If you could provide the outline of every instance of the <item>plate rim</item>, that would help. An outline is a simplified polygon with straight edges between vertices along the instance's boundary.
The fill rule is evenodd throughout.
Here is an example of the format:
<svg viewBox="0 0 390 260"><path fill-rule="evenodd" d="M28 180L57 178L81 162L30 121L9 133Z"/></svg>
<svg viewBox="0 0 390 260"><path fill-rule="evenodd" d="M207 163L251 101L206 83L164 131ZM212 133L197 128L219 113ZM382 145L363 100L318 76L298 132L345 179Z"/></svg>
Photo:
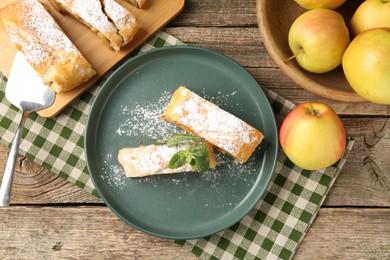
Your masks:
<svg viewBox="0 0 390 260"><path fill-rule="evenodd" d="M85 158L89 175L99 196L110 210L123 221L130 226L147 234L160 238L176 240L185 240L203 238L217 233L230 227L238 222L250 212L260 200L265 193L271 181L276 165L279 152L278 130L274 111L267 95L260 83L243 67L237 62L231 58L221 53L201 47L182 45L176 46L165 46L151 49L142 53L140 53L124 62L113 71L110 76L106 78L99 90L93 102L88 116L84 134L85 134L84 143ZM251 80L258 86L259 92L262 94L266 101L266 106L271 113L272 125L272 130L275 134L275 139L273 140L275 152L272 155L272 160L270 172L267 177L263 190L256 195L256 199L251 203L249 207L241 213L239 218L235 219L232 223L224 225L223 228L219 228L211 231L206 234L194 236L180 236L166 235L148 230L140 226L133 223L120 214L103 195L91 170L92 167L89 159L88 152L89 143L93 140L94 135L88 135L87 132L91 129L93 125L98 125L99 117L98 120L90 116L97 110L100 114L103 109L95 108L98 106L97 101L99 99L103 89L109 88L110 84L110 81L114 80L128 64L145 58L145 56L154 55L157 53L172 50L191 50L204 52L208 55L215 55L222 59L231 63L238 69L239 69ZM109 99L109 96L104 98L105 102ZM111 95L115 90L115 89L109 92ZM256 100L260 99L256 96Z"/></svg>

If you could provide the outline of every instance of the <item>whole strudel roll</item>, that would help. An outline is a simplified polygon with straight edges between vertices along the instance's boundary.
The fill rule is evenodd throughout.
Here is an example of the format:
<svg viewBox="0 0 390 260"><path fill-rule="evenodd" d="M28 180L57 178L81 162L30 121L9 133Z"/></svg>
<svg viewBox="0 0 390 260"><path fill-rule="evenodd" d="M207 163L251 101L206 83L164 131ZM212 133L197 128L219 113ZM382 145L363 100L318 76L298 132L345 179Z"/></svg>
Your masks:
<svg viewBox="0 0 390 260"><path fill-rule="evenodd" d="M88 80L96 73L89 62L83 56L65 34L45 8L37 0L18 0L0 9L0 25L8 35L10 39L23 54L27 60L42 79L45 85L55 92L70 91L82 83Z"/></svg>

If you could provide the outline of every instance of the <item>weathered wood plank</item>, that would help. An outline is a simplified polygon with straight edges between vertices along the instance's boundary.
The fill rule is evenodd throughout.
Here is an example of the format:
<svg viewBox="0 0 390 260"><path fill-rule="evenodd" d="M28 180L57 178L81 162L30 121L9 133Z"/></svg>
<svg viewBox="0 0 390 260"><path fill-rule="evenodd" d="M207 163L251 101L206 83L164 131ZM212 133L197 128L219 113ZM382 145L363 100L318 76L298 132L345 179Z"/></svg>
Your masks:
<svg viewBox="0 0 390 260"><path fill-rule="evenodd" d="M174 27L172 28L166 28L163 30L189 45L203 47L220 52L233 59L243 66L246 67L252 67L269 68L269 67L278 68L266 50L261 40L258 28L235 28L229 27L225 28L205 27L207 28L187 27Z"/></svg>
<svg viewBox="0 0 390 260"><path fill-rule="evenodd" d="M76 203L103 203L99 199L55 174L41 167L27 159L19 156L16 165L17 165L13 184L11 200L11 204L41 204ZM5 145L0 145L0 172L1 179L3 174L9 150Z"/></svg>
<svg viewBox="0 0 390 260"><path fill-rule="evenodd" d="M390 226L387 224L390 223L390 209L366 209L360 208L338 209L327 208L321 209L309 231L305 237L294 258L295 260L330 259L390 259Z"/></svg>
<svg viewBox="0 0 390 260"><path fill-rule="evenodd" d="M199 1L191 0L186 0L184 9L178 17L171 22L172 25L179 26L192 26L192 25L209 27L210 26L257 26L256 11L256 1L252 0L234 0L212 1L203 0Z"/></svg>
<svg viewBox="0 0 390 260"><path fill-rule="evenodd" d="M47 259L121 259L125 258L140 259L198 259L194 256L170 241L153 237L140 232L128 226L118 219L108 208L92 206L86 207L33 207L12 207L5 209L0 209L0 237L0 254L3 259ZM344 209L322 208L298 250L294 259L388 259L390 255L390 228L388 224L390 220L390 209L366 209L354 208Z"/></svg>
<svg viewBox="0 0 390 260"><path fill-rule="evenodd" d="M128 226L112 213L107 207L12 207L0 209L0 238L0 254L2 259L130 259L198 259L171 241L153 237L140 232Z"/></svg>
<svg viewBox="0 0 390 260"><path fill-rule="evenodd" d="M388 118L348 118L343 120L348 133L354 137L355 143L353 150L343 169L335 183L326 201L326 205L335 205L342 206L346 205L353 206L377 206L390 207L390 162L388 158L388 153L390 146L390 122Z"/></svg>

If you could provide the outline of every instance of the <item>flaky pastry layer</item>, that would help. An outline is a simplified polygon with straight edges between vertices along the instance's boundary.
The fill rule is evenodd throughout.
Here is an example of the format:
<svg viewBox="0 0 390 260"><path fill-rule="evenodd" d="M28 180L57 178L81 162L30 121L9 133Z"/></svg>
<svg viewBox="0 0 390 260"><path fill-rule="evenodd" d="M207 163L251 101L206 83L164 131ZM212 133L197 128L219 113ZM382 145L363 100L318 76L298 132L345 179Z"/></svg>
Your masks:
<svg viewBox="0 0 390 260"><path fill-rule="evenodd" d="M173 147L169 147L166 145L153 145L134 147L129 147L121 149L118 154L118 160L125 171L127 177L142 177L163 174L170 174L184 172L193 172L194 170L191 165L187 164L175 169L168 168L169 161L176 152L188 148L185 146ZM210 158L210 168L215 168L216 162L212 146L206 143Z"/></svg>
<svg viewBox="0 0 390 260"><path fill-rule="evenodd" d="M205 140L218 148L222 152L227 154L237 159L241 163L246 162L263 139L264 137L262 133L242 120L227 112L181 85L173 94L170 102L162 115L163 119L177 125L186 131Z"/></svg>
<svg viewBox="0 0 390 260"><path fill-rule="evenodd" d="M18 0L0 9L0 25L8 35L10 39L23 54L27 60L42 79L45 85L55 92L62 92L71 90L92 77L96 73L90 64L73 44L45 8L37 0Z"/></svg>

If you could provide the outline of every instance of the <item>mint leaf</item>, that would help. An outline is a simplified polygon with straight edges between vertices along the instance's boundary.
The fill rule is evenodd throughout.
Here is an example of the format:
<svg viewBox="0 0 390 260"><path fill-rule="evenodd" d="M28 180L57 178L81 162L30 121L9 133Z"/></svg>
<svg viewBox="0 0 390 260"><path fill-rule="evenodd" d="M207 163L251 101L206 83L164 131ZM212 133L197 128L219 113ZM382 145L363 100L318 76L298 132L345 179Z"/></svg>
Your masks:
<svg viewBox="0 0 390 260"><path fill-rule="evenodd" d="M190 165L192 165L194 169L200 173L202 173L208 170L210 166L210 157L205 143L199 141L198 145L189 149L189 152L194 159L194 163Z"/></svg>
<svg viewBox="0 0 390 260"><path fill-rule="evenodd" d="M206 144L204 142L198 141L200 142L195 143L188 148L189 152L195 157L199 157L203 156L207 153L208 156L208 152Z"/></svg>
<svg viewBox="0 0 390 260"><path fill-rule="evenodd" d="M168 167L171 169L176 169L180 167L186 163L187 163L188 151L184 150L182 150L175 153L170 160L168 164Z"/></svg>
<svg viewBox="0 0 390 260"><path fill-rule="evenodd" d="M188 134L176 134L167 139L167 146L170 147L177 145L185 141L189 148L184 149L174 154L170 160L168 167L172 169L175 169L180 167L186 163L192 166L195 171L202 173L208 170L210 166L210 156L206 144L196 137L192 135Z"/></svg>
<svg viewBox="0 0 390 260"><path fill-rule="evenodd" d="M167 146L170 147L177 145L182 142L187 141L195 141L199 140L198 138L192 135L188 134L175 134L168 138L167 142Z"/></svg>
<svg viewBox="0 0 390 260"><path fill-rule="evenodd" d="M192 165L195 170L200 173L203 173L209 169L210 162L210 158L208 157L198 157L195 159L195 163L196 164Z"/></svg>

